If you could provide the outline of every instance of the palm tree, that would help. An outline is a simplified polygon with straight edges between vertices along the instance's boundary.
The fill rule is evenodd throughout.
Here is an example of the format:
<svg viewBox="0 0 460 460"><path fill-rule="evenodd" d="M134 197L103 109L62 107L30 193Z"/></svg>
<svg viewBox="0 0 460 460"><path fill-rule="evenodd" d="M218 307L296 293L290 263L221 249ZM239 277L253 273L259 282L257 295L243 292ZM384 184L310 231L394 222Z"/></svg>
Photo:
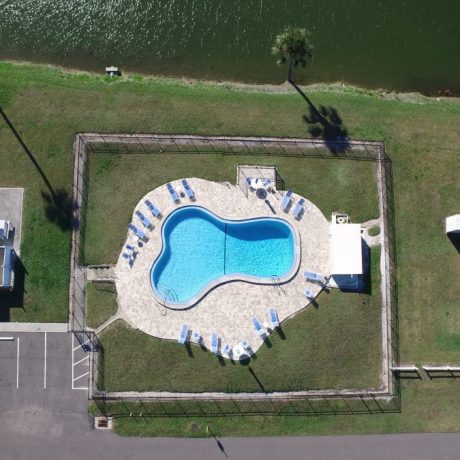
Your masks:
<svg viewBox="0 0 460 460"><path fill-rule="evenodd" d="M289 26L285 30L278 34L272 48L272 52L277 58L277 64L280 65L288 64L288 72L287 81L299 92L309 105L311 109L315 114L320 115L310 100L295 82L293 76L293 69L299 65L303 68L310 62L313 56L313 47L310 41L310 33L305 29Z"/></svg>

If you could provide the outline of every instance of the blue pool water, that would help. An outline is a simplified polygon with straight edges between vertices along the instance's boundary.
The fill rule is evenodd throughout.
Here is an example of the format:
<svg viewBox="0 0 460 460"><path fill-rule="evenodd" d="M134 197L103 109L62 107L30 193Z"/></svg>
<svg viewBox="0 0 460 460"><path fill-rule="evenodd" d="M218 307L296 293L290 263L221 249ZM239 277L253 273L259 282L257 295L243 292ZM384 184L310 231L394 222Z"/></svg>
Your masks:
<svg viewBox="0 0 460 460"><path fill-rule="evenodd" d="M271 218L263 218L241 221L233 221L221 219L208 211L196 206L189 206L178 209L169 215L162 227L163 247L162 252L153 265L151 271L151 283L153 288L161 298L167 298L170 303L184 303L201 293L209 283L224 275L243 275L261 278L261 282L269 282L272 276L285 276L293 267L295 257L294 250L294 232L290 225L283 220Z"/></svg>

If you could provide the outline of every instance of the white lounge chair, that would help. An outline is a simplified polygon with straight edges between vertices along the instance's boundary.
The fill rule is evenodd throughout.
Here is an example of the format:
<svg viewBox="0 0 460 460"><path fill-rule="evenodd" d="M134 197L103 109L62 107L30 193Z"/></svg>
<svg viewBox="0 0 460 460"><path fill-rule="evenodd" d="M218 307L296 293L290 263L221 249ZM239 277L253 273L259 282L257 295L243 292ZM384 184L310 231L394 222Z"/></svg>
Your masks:
<svg viewBox="0 0 460 460"><path fill-rule="evenodd" d="M272 307L269 311L269 314L270 320L272 324L273 329L279 327L279 321L277 313L275 309L273 308Z"/></svg>
<svg viewBox="0 0 460 460"><path fill-rule="evenodd" d="M181 200L180 199L178 194L174 188L171 183L167 183L166 186L171 198L174 203L176 203Z"/></svg>
<svg viewBox="0 0 460 460"><path fill-rule="evenodd" d="M307 288L307 289L304 290L304 295L305 295L307 299L312 300L314 300L315 296L312 290L311 290Z"/></svg>
<svg viewBox="0 0 460 460"><path fill-rule="evenodd" d="M290 190L288 190L282 200L280 206L283 211L286 212L286 210L290 204L291 202L293 192Z"/></svg>
<svg viewBox="0 0 460 460"><path fill-rule="evenodd" d="M129 226L128 227L134 234L136 236L140 239L144 241L148 241L148 239L144 232L140 230L134 225L131 223L127 225Z"/></svg>
<svg viewBox="0 0 460 460"><path fill-rule="evenodd" d="M297 219L299 218L303 210L303 204L305 203L305 199L304 198L300 198L296 204L294 208L293 213L294 217Z"/></svg>
<svg viewBox="0 0 460 460"><path fill-rule="evenodd" d="M195 195L188 182L186 179L182 179L181 183L184 188L185 192L187 196L190 200L194 200L195 199Z"/></svg>
<svg viewBox="0 0 460 460"><path fill-rule="evenodd" d="M211 352L215 354L218 354L218 347L219 341L218 336L215 332L211 337Z"/></svg>
<svg viewBox="0 0 460 460"><path fill-rule="evenodd" d="M144 215L141 211L137 210L136 209L135 214L139 219L144 227L150 230L153 229L153 225L151 221L146 217Z"/></svg>
<svg viewBox="0 0 460 460"><path fill-rule="evenodd" d="M252 321L254 327L259 335L259 336L263 337L266 336L266 332L264 328L262 326L260 322L257 318L253 318Z"/></svg>
<svg viewBox="0 0 460 460"><path fill-rule="evenodd" d="M151 201L147 199L145 202L146 205L154 217L159 217L161 216L161 212L160 211Z"/></svg>
<svg viewBox="0 0 460 460"><path fill-rule="evenodd" d="M309 271L305 271L304 274L306 281L320 283L320 284L324 284L324 277L320 274L315 272Z"/></svg>
<svg viewBox="0 0 460 460"><path fill-rule="evenodd" d="M181 329L179 336L178 341L180 344L185 344L186 341L188 336L189 328L188 324L184 324Z"/></svg>

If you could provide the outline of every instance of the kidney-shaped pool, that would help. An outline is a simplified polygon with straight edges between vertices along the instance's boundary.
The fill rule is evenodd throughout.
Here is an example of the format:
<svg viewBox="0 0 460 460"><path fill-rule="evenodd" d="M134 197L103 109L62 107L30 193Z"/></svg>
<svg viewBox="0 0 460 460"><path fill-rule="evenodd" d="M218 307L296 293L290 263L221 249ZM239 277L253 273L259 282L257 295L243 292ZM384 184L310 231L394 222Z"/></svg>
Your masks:
<svg viewBox="0 0 460 460"><path fill-rule="evenodd" d="M296 267L296 234L292 226L285 219L275 218L257 218L246 220L225 220L199 206L185 206L173 211L165 220L162 226L162 251L152 265L150 277L152 287L156 296L170 308L187 308L193 305L210 289L221 283L233 280L239 280L263 284L271 284L274 279L279 282L290 278Z"/></svg>

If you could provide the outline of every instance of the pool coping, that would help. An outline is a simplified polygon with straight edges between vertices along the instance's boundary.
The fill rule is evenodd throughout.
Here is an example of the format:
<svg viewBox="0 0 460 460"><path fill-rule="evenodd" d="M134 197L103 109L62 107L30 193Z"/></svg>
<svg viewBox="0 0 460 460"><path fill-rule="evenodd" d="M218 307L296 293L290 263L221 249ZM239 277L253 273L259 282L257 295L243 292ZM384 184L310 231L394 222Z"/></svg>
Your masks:
<svg viewBox="0 0 460 460"><path fill-rule="evenodd" d="M290 270L284 276L276 276L276 284L283 284L288 283L297 274L300 267L301 259L301 239L298 230L291 225L288 220L281 217L268 217L264 216L241 219L237 219L223 218L204 206L189 204L179 205L166 214L162 220L161 227L161 236L162 246L160 251L152 262L150 273L151 280L151 273L156 263L162 255L166 245L165 240L164 229L168 220L172 215L185 208L197 208L203 211L222 222L243 223L262 220L281 221L290 229L294 237L294 259ZM239 281L259 285L269 285L273 284L274 277L262 277L247 275L240 273L228 275L222 275L216 278L204 286L198 293L188 300L184 302L179 302L169 303L166 298L160 296L151 282L153 296L156 301L165 307L174 310L184 310L192 308L210 292L217 287L230 282Z"/></svg>

